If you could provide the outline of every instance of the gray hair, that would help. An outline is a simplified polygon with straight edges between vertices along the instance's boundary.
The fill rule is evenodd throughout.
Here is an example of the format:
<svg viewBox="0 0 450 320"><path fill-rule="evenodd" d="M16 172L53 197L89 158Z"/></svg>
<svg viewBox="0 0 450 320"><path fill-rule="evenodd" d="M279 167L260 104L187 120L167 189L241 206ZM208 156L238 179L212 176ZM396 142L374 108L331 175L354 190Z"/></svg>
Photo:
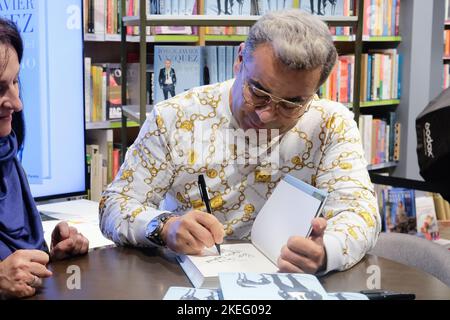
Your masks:
<svg viewBox="0 0 450 320"><path fill-rule="evenodd" d="M251 59L254 51L259 44L269 43L272 47L276 57L284 64L292 69L303 70L311 70L321 66L322 72L319 85L323 84L331 72L336 61L337 57L337 52L327 25L317 17L298 9L286 10L268 13L261 17L251 28L247 39L245 43L243 54L246 59Z"/></svg>

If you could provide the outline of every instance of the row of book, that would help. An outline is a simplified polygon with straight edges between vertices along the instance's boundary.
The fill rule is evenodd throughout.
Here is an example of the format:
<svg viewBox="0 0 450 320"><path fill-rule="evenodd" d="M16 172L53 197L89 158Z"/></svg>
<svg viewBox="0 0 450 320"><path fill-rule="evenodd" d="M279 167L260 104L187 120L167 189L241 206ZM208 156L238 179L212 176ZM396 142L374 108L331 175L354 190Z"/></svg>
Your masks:
<svg viewBox="0 0 450 320"><path fill-rule="evenodd" d="M450 220L450 203L443 198L440 194L434 193L433 194L433 198L435 207L436 215L438 220Z"/></svg>
<svg viewBox="0 0 450 320"><path fill-rule="evenodd" d="M379 119L373 118L373 115L360 115L359 120L359 130L361 135L361 139L367 163L371 165L380 164L400 160L401 125L397 120L395 112L389 112L386 119Z"/></svg>
<svg viewBox="0 0 450 320"><path fill-rule="evenodd" d="M160 46L156 45L154 53L153 69L151 65L147 67L147 104L157 103L169 97L169 93L176 95L197 86L224 81L234 77L234 63L237 58L238 46ZM91 64L91 59L87 56L85 63L86 121L103 121L121 118L121 74L120 65L111 63ZM371 101L396 99L400 97L401 79L400 75L401 59L395 49L391 49L362 55L361 101ZM328 80L320 88L318 94L323 98L344 103L353 102L354 55L346 55L340 57ZM139 100L139 75L137 63L130 63L128 67L128 73L127 104L137 104ZM170 64L169 70L173 78L171 80L173 92L166 87L164 78L166 67L166 63ZM390 127L381 125L381 132ZM391 123L390 130L394 128ZM393 156L393 151L388 153Z"/></svg>
<svg viewBox="0 0 450 320"><path fill-rule="evenodd" d="M379 51L372 51L367 54L362 54L361 59L361 101L371 101L399 99L401 94L401 68L402 60L401 55L398 54L396 49L390 49ZM349 103L353 101L354 71L355 60L353 55L344 55L339 57L335 67L326 82L319 88L319 96L324 98L343 103Z"/></svg>
<svg viewBox="0 0 450 320"><path fill-rule="evenodd" d="M205 0L205 7L204 14L213 16L224 15L237 15L241 16L260 15L273 11L287 9L295 7L292 0L283 1L285 0L272 0L262 1L264 0L249 1ZM226 27L220 26L205 27L205 33L211 35L247 35L250 27L244 27L240 26L234 27L228 26Z"/></svg>
<svg viewBox="0 0 450 320"><path fill-rule="evenodd" d="M225 81L234 77L233 67L237 58L238 46L155 46L154 56L154 65L147 65L147 99L146 104L150 105L162 101L173 94L178 94L198 86ZM122 75L120 63L92 63L91 57L85 57L85 113L87 122L94 122L121 119L121 99ZM127 63L127 104L139 104L139 63ZM166 62L170 63L171 80L173 92L165 86Z"/></svg>
<svg viewBox="0 0 450 320"><path fill-rule="evenodd" d="M364 0L364 5L365 11L364 13L363 36L399 36L400 4L401 0Z"/></svg>
<svg viewBox="0 0 450 320"><path fill-rule="evenodd" d="M219 15L239 15L243 16L260 15L273 11L292 8L298 8L315 15L328 16L354 16L356 7L354 0L338 0L328 1L300 0L296 3L292 0L255 0L249 1L210 0L146 0L146 14L157 14L183 16L196 14ZM365 0L364 25L363 36L391 36L399 34L399 22L400 0ZM87 34L100 34L115 35L120 34L120 20L122 16L120 10L121 0L84 0L84 25ZM149 35L154 34L198 34L197 27L147 27L145 32ZM206 34L217 35L248 35L248 27L206 27ZM126 0L126 16L139 16L139 0ZM352 35L351 27L331 27L330 30L333 35ZM127 35L139 35L139 28L131 26L127 28ZM204 12L198 11L200 1L204 4Z"/></svg>
<svg viewBox="0 0 450 320"><path fill-rule="evenodd" d="M121 0L84 0L84 29L86 34L109 35L118 35L121 33L120 26L120 21L122 17L121 10ZM157 14L183 16L197 14L197 0L146 0L146 15ZM178 26L172 27L146 27L146 35L157 34L197 34L197 28ZM126 16L139 16L139 0L126 0ZM139 27L127 26L127 35L139 35Z"/></svg>
<svg viewBox="0 0 450 320"><path fill-rule="evenodd" d="M438 215L438 206L435 199L438 195L402 188L395 188L386 186L376 185L375 188L377 194L382 222L382 231L389 232L406 233L423 237L429 240L439 240Z"/></svg>
<svg viewBox="0 0 450 320"><path fill-rule="evenodd" d="M122 114L121 110L122 102L121 98L122 82L122 76L121 65L117 63L97 63L91 64L91 57L85 57L85 118L86 122L96 122L121 119ZM127 104L139 104L139 63L127 63ZM147 99L146 104L151 105L154 99L153 90L153 70L151 65L147 65Z"/></svg>
<svg viewBox="0 0 450 320"><path fill-rule="evenodd" d="M444 30L444 57L450 57L450 30Z"/></svg>
<svg viewBox="0 0 450 320"><path fill-rule="evenodd" d="M443 82L443 89L445 89L449 87L450 85L450 64L444 64L443 67L443 76L442 74Z"/></svg>
<svg viewBox="0 0 450 320"><path fill-rule="evenodd" d="M114 147L113 140L113 132L111 128L107 130L91 130L87 136L86 155L87 169L88 175L87 179L88 183L88 198L94 201L100 201L101 194L108 184L114 179L120 168L120 149Z"/></svg>

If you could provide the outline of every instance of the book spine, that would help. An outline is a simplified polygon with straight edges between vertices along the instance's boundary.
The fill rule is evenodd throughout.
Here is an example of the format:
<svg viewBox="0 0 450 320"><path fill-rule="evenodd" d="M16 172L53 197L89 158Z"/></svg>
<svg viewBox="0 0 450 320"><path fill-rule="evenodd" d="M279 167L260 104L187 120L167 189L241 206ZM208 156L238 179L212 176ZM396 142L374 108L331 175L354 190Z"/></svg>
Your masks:
<svg viewBox="0 0 450 320"><path fill-rule="evenodd" d="M394 154L394 161L399 161L400 159L400 152L401 134L401 124L397 122L395 125L395 135Z"/></svg>

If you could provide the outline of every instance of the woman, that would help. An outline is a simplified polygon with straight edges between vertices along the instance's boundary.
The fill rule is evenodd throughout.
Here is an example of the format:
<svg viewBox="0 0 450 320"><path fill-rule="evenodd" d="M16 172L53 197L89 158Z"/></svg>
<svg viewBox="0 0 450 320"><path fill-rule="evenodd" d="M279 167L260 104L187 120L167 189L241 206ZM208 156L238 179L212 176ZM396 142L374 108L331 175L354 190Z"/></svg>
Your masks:
<svg viewBox="0 0 450 320"><path fill-rule="evenodd" d="M0 18L0 297L24 297L33 295L38 287L42 284L42 279L53 275L46 267L50 259L54 260L61 259L74 255L87 253L88 247L88 240L65 222L59 223L52 233L52 241L50 251L46 246L43 235L43 227L23 169L17 157L17 151L21 148L24 138L24 124L19 89L18 77L23 51L23 43L17 28L14 23Z"/></svg>

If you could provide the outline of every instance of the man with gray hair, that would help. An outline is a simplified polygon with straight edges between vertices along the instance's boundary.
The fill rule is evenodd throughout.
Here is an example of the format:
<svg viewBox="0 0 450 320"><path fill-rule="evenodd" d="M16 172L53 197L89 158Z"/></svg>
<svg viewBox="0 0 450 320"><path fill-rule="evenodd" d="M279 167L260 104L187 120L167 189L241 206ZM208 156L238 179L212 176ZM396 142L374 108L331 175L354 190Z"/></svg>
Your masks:
<svg viewBox="0 0 450 320"><path fill-rule="evenodd" d="M367 170L359 133L351 112L340 103L319 99L315 93L328 77L337 59L337 53L326 25L316 17L296 9L270 13L260 18L251 29L247 41L240 46L235 68L235 78L224 82L192 89L156 105L144 124L136 141L130 148L118 175L104 193L100 206L100 225L104 234L118 244L138 246L165 246L179 253L197 254L205 247L210 247L226 238L250 240L253 221L281 179L288 174L330 193L321 217L312 220L312 233L310 237L292 236L280 252L278 267L283 272L325 273L332 270L345 270L359 261L374 245L380 230L380 220L377 203ZM248 151L243 151L235 144L223 140L225 132L245 132L244 144L263 146L272 152L258 154L253 163ZM205 214L197 183L199 174L204 174L211 199L212 214ZM161 205L169 198L173 199L172 207ZM267 137L267 143L261 143L261 137Z"/></svg>

